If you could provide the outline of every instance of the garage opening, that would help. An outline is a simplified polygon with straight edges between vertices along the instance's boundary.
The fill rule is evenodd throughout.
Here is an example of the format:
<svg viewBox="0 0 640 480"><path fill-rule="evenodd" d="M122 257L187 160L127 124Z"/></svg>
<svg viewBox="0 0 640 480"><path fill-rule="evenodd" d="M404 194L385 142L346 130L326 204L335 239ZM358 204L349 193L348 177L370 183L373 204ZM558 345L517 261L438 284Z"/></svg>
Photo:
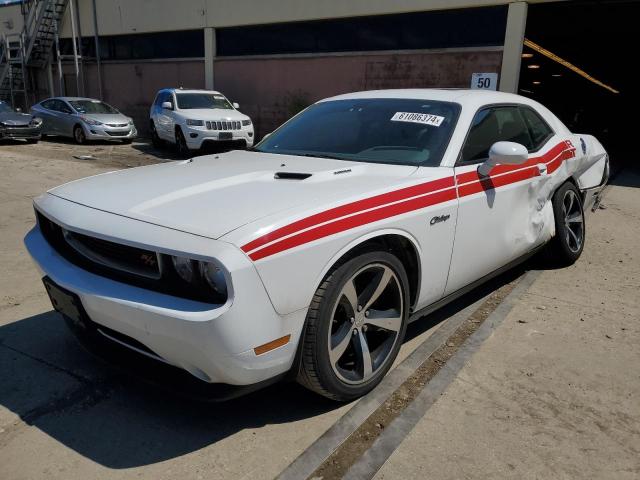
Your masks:
<svg viewBox="0 0 640 480"><path fill-rule="evenodd" d="M519 86L519 93L539 101L556 113L573 132L595 135L609 152L613 165L624 166L633 161L632 152L636 142L629 141L638 134L640 125L634 112L638 105L637 81L637 21L640 16L640 2L608 0L604 1L576 1L556 3L530 4L528 14Z"/></svg>

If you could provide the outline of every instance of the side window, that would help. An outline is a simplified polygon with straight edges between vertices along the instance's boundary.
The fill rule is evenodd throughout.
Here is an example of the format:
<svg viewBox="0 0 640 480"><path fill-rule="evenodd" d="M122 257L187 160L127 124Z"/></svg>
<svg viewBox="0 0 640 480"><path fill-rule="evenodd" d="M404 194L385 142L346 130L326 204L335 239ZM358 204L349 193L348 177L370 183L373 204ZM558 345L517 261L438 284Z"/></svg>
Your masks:
<svg viewBox="0 0 640 480"><path fill-rule="evenodd" d="M163 93L159 94L158 106L161 107L163 102L170 102L173 106L174 104L173 99L171 93L169 92L161 92Z"/></svg>
<svg viewBox="0 0 640 480"><path fill-rule="evenodd" d="M522 144L529 150L533 150L534 146L527 126L517 106L506 106L502 107L492 107L481 110L477 113L473 121L462 152L461 163L476 163L481 162L488 158L489 150L494 143L500 141L508 141Z"/></svg>
<svg viewBox="0 0 640 480"><path fill-rule="evenodd" d="M61 100L55 100L56 104L55 106L55 110L63 113L67 113L68 114L73 113L72 109L63 101Z"/></svg>
<svg viewBox="0 0 640 480"><path fill-rule="evenodd" d="M42 103L41 105L45 108L51 110L56 110L55 107L55 100L47 100L43 102Z"/></svg>
<svg viewBox="0 0 640 480"><path fill-rule="evenodd" d="M161 107L162 103L164 102L167 95L167 93L165 92L159 92L156 97L155 105L158 107Z"/></svg>
<svg viewBox="0 0 640 480"><path fill-rule="evenodd" d="M522 107L521 112L528 127L533 145L532 150L538 150L554 135L554 131L551 128L537 112L530 108Z"/></svg>

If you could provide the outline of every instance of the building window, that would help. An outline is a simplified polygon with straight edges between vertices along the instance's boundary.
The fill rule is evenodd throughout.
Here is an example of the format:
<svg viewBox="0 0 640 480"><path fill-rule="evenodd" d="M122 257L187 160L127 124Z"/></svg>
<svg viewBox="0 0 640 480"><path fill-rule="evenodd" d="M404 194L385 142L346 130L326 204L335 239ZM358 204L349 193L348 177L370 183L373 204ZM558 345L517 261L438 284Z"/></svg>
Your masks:
<svg viewBox="0 0 640 480"><path fill-rule="evenodd" d="M100 55L102 60L125 60L148 59L181 58L204 58L204 30L170 31L158 33L151 33L105 36L100 36L99 40L100 46ZM82 53L84 57L96 58L94 37L82 37ZM73 46L70 38L60 39L60 50L62 55L73 55Z"/></svg>
<svg viewBox="0 0 640 480"><path fill-rule="evenodd" d="M491 46L503 46L507 14L507 5L481 8L448 10L338 19L223 28L216 29L218 56L228 56L367 51L427 49Z"/></svg>

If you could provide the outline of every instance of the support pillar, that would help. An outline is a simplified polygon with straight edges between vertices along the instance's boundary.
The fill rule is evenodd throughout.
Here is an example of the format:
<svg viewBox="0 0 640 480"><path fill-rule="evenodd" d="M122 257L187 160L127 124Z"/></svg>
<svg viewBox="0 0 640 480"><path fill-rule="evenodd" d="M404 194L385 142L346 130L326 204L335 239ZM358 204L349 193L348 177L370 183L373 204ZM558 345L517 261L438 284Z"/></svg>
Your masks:
<svg viewBox="0 0 640 480"><path fill-rule="evenodd" d="M502 64L500 77L499 90L504 92L517 93L518 89L522 50L525 35L527 11L527 2L515 2L509 4L503 54Z"/></svg>

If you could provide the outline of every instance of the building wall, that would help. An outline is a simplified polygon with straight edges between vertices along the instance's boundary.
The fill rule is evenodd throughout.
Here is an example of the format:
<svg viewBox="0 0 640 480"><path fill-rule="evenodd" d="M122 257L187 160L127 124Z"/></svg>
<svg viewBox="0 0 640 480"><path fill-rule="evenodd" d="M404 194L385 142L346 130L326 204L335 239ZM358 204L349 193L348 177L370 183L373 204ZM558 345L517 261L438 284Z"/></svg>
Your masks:
<svg viewBox="0 0 640 480"><path fill-rule="evenodd" d="M170 86L181 86L195 88L204 88L204 62L200 60L193 61L162 61L127 63L103 63L102 68L104 101L111 104L127 115L132 117L139 130L144 134L148 133L149 108L158 90ZM86 89L85 95L91 97L99 96L96 64L86 64L84 68ZM63 65L66 87L66 95L77 95L73 65ZM53 70L55 94L59 94L56 68Z"/></svg>
<svg viewBox="0 0 640 480"><path fill-rule="evenodd" d="M514 0L252 0L96 0L100 35L108 35L193 29L198 28L264 24L268 23L323 19L447 9L477 7L512 3ZM77 0L80 13L80 25L83 35L93 35L93 15L92 0ZM62 36L71 37L71 27L68 15L63 24ZM529 3L535 3L554 0L529 0Z"/></svg>
<svg viewBox="0 0 640 480"><path fill-rule="evenodd" d="M0 37L6 34L19 33L21 32L23 25L23 18L21 13L20 4L12 4L10 5L4 5L0 6Z"/></svg>
<svg viewBox="0 0 640 480"><path fill-rule="evenodd" d="M252 117L256 126L258 138L274 129L300 110L320 99L343 93L363 90L397 88L455 87L468 88L472 72L500 72L502 50L498 48L487 49L393 54L385 53L315 56L304 56L289 58L218 59L215 63L215 87L241 106L241 110Z"/></svg>

